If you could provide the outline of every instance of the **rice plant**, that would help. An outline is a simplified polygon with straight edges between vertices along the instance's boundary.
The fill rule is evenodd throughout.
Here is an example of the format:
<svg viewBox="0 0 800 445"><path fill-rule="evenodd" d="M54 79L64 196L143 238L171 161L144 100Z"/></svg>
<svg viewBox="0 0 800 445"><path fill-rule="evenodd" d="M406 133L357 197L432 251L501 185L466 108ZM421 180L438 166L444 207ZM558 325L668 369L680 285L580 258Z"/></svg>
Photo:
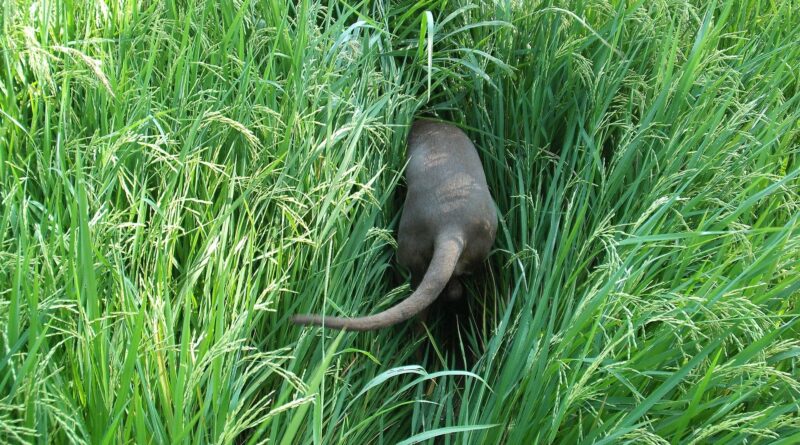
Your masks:
<svg viewBox="0 0 800 445"><path fill-rule="evenodd" d="M800 5L790 0L676 0L384 1L170 0L5 0L0 9L0 443L625 444L800 443ZM497 241L485 269L466 281L467 301L457 308L438 303L423 330L411 322L373 333L342 333L292 325L288 318L299 311L354 316L378 312L409 295L408 275L394 260L396 230L403 200L406 130L419 115L455 122L469 134L479 149L500 219Z"/></svg>

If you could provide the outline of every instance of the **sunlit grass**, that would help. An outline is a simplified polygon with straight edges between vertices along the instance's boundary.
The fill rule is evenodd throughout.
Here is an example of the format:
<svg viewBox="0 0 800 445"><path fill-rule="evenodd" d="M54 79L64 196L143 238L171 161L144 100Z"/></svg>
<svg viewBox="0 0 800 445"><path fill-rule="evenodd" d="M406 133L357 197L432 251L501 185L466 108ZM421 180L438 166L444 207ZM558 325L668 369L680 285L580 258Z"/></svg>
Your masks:
<svg viewBox="0 0 800 445"><path fill-rule="evenodd" d="M800 439L800 313L800 93L800 10L792 1L551 2L277 2L264 0L175 2L9 0L0 8L0 443L525 443L606 444L797 443ZM299 312L356 315L378 312L409 294L406 276L394 263L395 233L402 201L406 125L417 115L436 116L462 125L479 149L502 223L487 268L467 282L469 309L434 311L427 335L407 323L375 333L339 333L292 326L288 317Z"/></svg>

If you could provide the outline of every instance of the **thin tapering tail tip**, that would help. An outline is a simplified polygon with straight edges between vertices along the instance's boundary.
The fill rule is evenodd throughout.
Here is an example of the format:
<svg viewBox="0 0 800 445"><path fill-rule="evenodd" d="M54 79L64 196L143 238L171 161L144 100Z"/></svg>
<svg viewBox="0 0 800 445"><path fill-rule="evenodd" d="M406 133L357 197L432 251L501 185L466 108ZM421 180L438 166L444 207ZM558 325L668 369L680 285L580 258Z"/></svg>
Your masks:
<svg viewBox="0 0 800 445"><path fill-rule="evenodd" d="M337 317L325 317L309 314L299 314L291 317L291 322L297 325L320 326L328 329L349 330L359 330L358 328L350 325L352 321L351 319L345 319Z"/></svg>
<svg viewBox="0 0 800 445"><path fill-rule="evenodd" d="M293 324L300 325L309 325L314 323L314 317L307 315L295 315L290 318L290 320Z"/></svg>

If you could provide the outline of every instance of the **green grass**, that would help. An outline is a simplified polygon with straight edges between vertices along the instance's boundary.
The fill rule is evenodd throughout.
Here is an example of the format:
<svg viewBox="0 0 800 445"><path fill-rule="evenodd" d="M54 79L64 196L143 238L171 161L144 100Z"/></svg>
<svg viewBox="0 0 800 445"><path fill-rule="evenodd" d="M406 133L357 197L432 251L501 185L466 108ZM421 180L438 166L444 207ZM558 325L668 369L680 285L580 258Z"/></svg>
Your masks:
<svg viewBox="0 0 800 445"><path fill-rule="evenodd" d="M705 444L791 444L800 441L800 9L794 1L511 1L479 4L463 1L338 2L254 0L214 1L5 0L0 9L0 443L234 443ZM469 306L451 330L442 311L426 336L407 323L375 333L339 333L292 326L287 319L298 311L353 315L377 312L409 294L406 276L394 263L395 234L402 203L405 128L415 115L434 116L461 124L478 146L502 223L486 270L467 282Z"/></svg>

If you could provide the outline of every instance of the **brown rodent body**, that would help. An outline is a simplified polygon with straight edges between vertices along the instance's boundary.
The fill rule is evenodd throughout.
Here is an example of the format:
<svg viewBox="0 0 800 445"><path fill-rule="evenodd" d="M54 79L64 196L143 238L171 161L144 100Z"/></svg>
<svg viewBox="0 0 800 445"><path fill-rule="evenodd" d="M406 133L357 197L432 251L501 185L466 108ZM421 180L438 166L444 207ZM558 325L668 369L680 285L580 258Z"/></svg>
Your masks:
<svg viewBox="0 0 800 445"><path fill-rule="evenodd" d="M409 133L406 172L407 194L400 222L397 254L399 262L410 270L414 291L411 296L394 306L378 314L356 318L326 317L315 315L299 315L292 318L293 323L320 325L327 328L364 331L387 327L411 318L426 309L446 289L448 298L459 298L461 291L459 277L475 269L488 255L495 239L497 224L494 202L489 191L480 159L474 146L465 133L454 125L425 120L414 121Z"/></svg>

